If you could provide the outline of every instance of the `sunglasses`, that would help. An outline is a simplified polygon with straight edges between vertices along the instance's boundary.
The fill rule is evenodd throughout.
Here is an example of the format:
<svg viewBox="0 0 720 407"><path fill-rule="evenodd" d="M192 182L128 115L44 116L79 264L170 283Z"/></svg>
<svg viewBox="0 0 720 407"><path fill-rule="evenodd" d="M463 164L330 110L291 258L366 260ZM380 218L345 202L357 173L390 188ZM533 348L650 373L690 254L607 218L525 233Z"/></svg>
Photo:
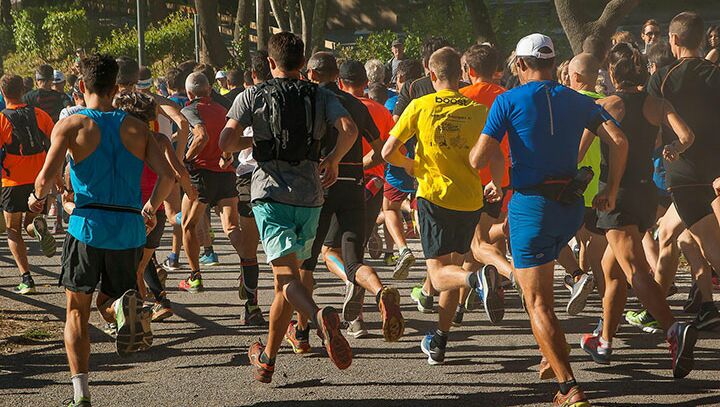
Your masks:
<svg viewBox="0 0 720 407"><path fill-rule="evenodd" d="M660 31L649 31L645 33L644 34L644 35L649 37L650 36L658 36L660 33Z"/></svg>

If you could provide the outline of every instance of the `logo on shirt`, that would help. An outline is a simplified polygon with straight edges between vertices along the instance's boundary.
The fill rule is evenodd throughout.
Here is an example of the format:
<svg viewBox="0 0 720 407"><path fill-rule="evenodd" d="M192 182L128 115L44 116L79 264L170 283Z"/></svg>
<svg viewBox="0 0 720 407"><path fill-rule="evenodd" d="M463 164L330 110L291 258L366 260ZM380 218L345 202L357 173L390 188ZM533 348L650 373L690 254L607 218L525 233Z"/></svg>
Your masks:
<svg viewBox="0 0 720 407"><path fill-rule="evenodd" d="M463 97L443 97L435 96L435 103L438 104L451 104L456 105L465 106L469 105L472 101L470 99Z"/></svg>

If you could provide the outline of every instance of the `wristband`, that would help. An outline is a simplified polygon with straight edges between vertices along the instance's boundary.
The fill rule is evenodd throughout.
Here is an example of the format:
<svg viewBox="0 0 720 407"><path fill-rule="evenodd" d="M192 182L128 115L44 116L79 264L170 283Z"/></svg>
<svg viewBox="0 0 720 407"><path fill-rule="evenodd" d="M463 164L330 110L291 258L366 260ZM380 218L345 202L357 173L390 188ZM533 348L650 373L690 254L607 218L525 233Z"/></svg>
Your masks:
<svg viewBox="0 0 720 407"><path fill-rule="evenodd" d="M143 209L143 214L149 217L152 217L156 215L156 211L155 213L150 211L146 209Z"/></svg>
<svg viewBox="0 0 720 407"><path fill-rule="evenodd" d="M45 201L47 198L47 196L43 198L40 198L36 195L34 189L31 194L32 194L33 198L34 198L39 202Z"/></svg>

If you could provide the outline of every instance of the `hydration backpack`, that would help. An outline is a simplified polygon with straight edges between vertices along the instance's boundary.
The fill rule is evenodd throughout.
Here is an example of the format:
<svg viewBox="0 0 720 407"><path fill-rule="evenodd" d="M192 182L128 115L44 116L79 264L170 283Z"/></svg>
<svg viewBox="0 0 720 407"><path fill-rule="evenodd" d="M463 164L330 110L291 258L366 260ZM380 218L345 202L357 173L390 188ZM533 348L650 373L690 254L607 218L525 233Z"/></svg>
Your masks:
<svg viewBox="0 0 720 407"><path fill-rule="evenodd" d="M306 81L291 79L272 79L257 86L256 98L263 98L265 104L264 115L270 129L271 139L261 139L255 132L253 151L254 158L259 162L274 160L280 160L296 164L304 160L320 161L320 138L315 136L314 120L315 121L317 85Z"/></svg>
<svg viewBox="0 0 720 407"><path fill-rule="evenodd" d="M1 112L12 125L12 134L11 143L4 146L5 153L8 154L22 156L29 156L38 154L46 151L49 146L48 139L43 135L38 127L34 107L28 106L17 109L6 109Z"/></svg>

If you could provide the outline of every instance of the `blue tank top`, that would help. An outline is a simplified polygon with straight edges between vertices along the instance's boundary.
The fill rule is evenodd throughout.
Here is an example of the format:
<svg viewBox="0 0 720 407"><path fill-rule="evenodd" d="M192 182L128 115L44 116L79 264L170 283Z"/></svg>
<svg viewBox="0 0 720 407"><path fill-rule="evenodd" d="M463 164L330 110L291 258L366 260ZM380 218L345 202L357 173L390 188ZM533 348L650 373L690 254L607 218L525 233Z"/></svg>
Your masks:
<svg viewBox="0 0 720 407"><path fill-rule="evenodd" d="M77 113L89 117L100 127L101 136L100 141L95 151L77 164L69 157L70 177L75 195L76 208L70 218L68 232L76 239L94 248L117 250L131 249L144 246L146 239L144 222L140 211L142 207L140 184L144 163L127 150L122 143L119 131L126 114L118 110L107 112L89 109L84 109ZM114 207L127 211L110 210L97 207ZM128 212L134 210L138 213Z"/></svg>

